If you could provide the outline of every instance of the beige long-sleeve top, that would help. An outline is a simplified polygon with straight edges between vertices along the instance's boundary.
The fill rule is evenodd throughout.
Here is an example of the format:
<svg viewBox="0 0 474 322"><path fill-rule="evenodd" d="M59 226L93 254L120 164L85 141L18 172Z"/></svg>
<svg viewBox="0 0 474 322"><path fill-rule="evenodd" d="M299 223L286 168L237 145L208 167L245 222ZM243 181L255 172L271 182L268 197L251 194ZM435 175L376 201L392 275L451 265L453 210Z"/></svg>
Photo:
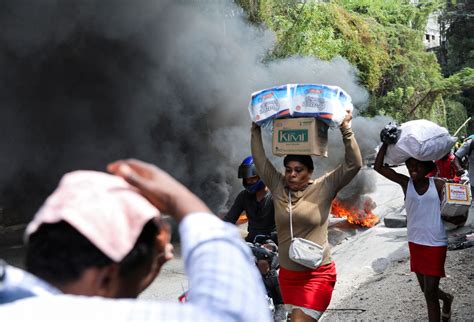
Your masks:
<svg viewBox="0 0 474 322"><path fill-rule="evenodd" d="M328 218L332 202L339 190L349 183L362 167L362 159L359 147L355 139L352 129L348 128L341 129L345 150L345 161L332 171L311 182L305 190L299 191L291 191L293 226L294 237L301 237L312 241L324 247L322 265L328 264L332 261L327 237L328 231ZM280 264L283 268L295 271L303 271L309 269L290 260L288 256L291 239L290 230L288 190L283 174L276 170L272 163L266 157L262 142L260 127L252 127L251 142L252 155L259 175L272 192L274 201L275 215L279 246L279 256Z"/></svg>

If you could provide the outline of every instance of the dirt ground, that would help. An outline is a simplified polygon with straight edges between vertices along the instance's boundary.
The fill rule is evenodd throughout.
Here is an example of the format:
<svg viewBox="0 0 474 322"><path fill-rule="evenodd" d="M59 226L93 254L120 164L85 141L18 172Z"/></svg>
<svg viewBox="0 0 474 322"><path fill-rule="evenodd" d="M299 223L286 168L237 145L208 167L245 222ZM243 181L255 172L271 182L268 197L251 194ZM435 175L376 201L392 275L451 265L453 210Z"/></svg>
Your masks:
<svg viewBox="0 0 474 322"><path fill-rule="evenodd" d="M427 320L427 311L425 301L417 281L415 274L410 272L408 257L392 263L383 273L371 277L369 281L361 285L337 307L330 309L324 314L323 321L347 320L356 321L368 320L391 321L402 321ZM474 321L474 247L464 249L448 251L446 263L446 271L447 277L442 279L440 285L442 289L455 296L452 308L452 321Z"/></svg>

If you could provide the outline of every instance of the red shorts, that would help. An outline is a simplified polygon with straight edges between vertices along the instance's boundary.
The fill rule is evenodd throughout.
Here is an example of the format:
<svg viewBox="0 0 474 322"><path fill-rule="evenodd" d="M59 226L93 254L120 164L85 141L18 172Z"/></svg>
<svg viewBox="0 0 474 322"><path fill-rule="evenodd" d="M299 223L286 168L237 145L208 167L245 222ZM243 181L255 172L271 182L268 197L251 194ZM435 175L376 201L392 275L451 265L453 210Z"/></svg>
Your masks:
<svg viewBox="0 0 474 322"><path fill-rule="evenodd" d="M447 250L447 246L429 246L417 244L409 242L410 258L410 268L412 272L418 273L423 275L439 277L445 277L445 272L444 267L446 256Z"/></svg>
<svg viewBox="0 0 474 322"><path fill-rule="evenodd" d="M314 270L300 271L292 271L280 267L279 276L279 280L283 301L284 303L324 312L329 305L334 287L336 282L336 267L334 262L323 266L321 266Z"/></svg>

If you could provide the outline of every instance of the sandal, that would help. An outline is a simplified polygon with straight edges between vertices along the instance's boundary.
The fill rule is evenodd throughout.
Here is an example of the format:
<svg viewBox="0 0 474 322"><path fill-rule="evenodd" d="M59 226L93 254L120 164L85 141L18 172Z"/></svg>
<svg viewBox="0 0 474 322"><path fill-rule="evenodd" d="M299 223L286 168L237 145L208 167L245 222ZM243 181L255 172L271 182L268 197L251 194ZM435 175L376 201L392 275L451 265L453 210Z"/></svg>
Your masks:
<svg viewBox="0 0 474 322"><path fill-rule="evenodd" d="M441 314L442 320L443 322L447 322L450 321L451 317L451 311L448 313L446 313L442 312Z"/></svg>
<svg viewBox="0 0 474 322"><path fill-rule="evenodd" d="M451 308L454 298L454 296L453 295L449 295L450 299L448 303L449 305L449 312L445 313L444 311L445 303L443 303L443 308L442 312L441 313L442 321L446 321L444 322L450 321L452 310L452 308Z"/></svg>

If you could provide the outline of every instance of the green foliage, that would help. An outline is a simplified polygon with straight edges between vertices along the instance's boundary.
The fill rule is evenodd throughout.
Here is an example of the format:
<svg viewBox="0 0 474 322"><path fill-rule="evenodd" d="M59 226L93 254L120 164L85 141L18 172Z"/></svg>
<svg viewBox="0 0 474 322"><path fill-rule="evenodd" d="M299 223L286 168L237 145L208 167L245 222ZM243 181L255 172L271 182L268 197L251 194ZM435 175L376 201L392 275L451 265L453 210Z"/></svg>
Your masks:
<svg viewBox="0 0 474 322"><path fill-rule="evenodd" d="M474 68L467 67L462 69L462 70L447 78L443 79L439 86L446 91L445 95L455 95L459 94L461 90L465 89L474 88Z"/></svg>
<svg viewBox="0 0 474 322"><path fill-rule="evenodd" d="M416 7L408 0L339 0L336 2L349 11L373 18L379 23L385 26L392 25L403 25L419 31L424 31L429 14L440 7L440 1L421 1Z"/></svg>
<svg viewBox="0 0 474 322"><path fill-rule="evenodd" d="M392 116L399 122L417 118L426 118L453 129L465 113L459 105L454 103L453 97L472 87L472 69L465 70L446 79L442 76L440 66L434 53L426 51L423 44L424 32L429 14L441 8L442 0L422 0L416 5L411 4L409 0L337 0L322 2L311 1L257 0L236 0L247 12L252 22L264 24L276 33L276 43L268 59L277 59L296 55L311 56L326 60L339 56L344 57L358 69L361 82L371 93L369 107L365 114L371 116L379 114ZM459 114L455 117L446 117L455 111Z"/></svg>
<svg viewBox="0 0 474 322"><path fill-rule="evenodd" d="M249 21L253 23L257 23L257 24L262 22L260 13L259 0L234 0L236 4L237 4L242 7L247 14Z"/></svg>
<svg viewBox="0 0 474 322"><path fill-rule="evenodd" d="M447 119L446 117L447 128L452 129L452 133L458 129L465 121L468 117L466 110L463 104L456 100L452 99L447 99L444 102L446 107L446 111ZM462 128L459 133L458 136L462 135L467 136L468 134L466 128Z"/></svg>
<svg viewBox="0 0 474 322"><path fill-rule="evenodd" d="M445 51L445 62L443 65L445 75L450 75L460 70L465 67L469 67L474 68L474 39L473 35L474 25L474 4L471 0L465 3L453 4L449 0L440 18L441 24L445 30L446 43L442 47Z"/></svg>
<svg viewBox="0 0 474 322"><path fill-rule="evenodd" d="M443 73L447 76L451 75L465 68L474 68L474 34L472 30L474 30L474 1L463 1L447 0L445 9L440 17L440 22L445 35L446 40L442 45L439 51L440 60L443 68ZM472 82L466 82L461 95L451 98L464 105L469 116L474 116L474 87ZM468 126L468 133L474 133L474 120Z"/></svg>
<svg viewBox="0 0 474 322"><path fill-rule="evenodd" d="M303 55L314 56L327 61L337 56L343 56L358 67L362 81L370 90L374 90L378 87L379 79L383 73L383 67L388 64L389 56L383 48L387 48L387 42L381 33L376 31L380 29L375 21L369 21L358 15L351 14L343 8L331 3L327 4L307 3L290 6L277 1L261 1L262 12L270 13L263 21L277 33L277 43L272 53L272 58L281 58L296 55Z"/></svg>

